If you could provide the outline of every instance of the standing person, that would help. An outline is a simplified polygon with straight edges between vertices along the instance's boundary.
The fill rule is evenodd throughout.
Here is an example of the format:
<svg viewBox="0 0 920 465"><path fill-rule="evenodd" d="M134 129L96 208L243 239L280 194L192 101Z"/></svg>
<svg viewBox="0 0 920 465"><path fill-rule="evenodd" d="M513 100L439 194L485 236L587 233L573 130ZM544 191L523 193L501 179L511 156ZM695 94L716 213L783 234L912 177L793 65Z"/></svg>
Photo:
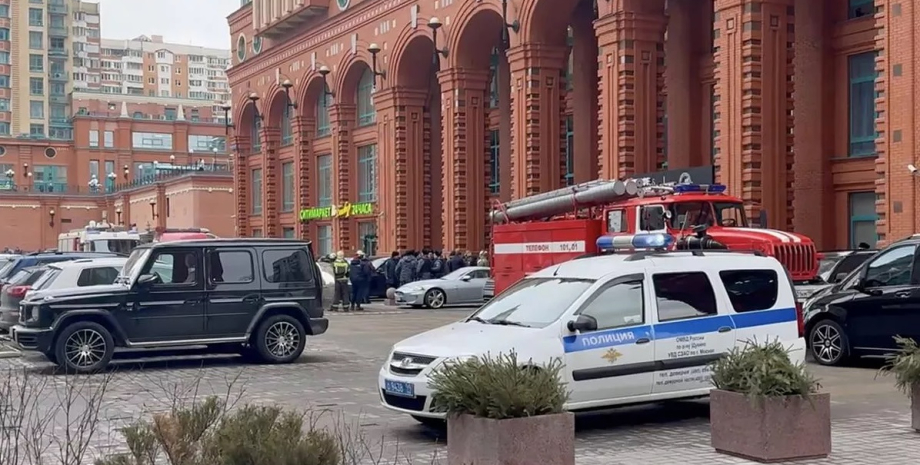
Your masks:
<svg viewBox="0 0 920 465"><path fill-rule="evenodd" d="M363 307L365 290L368 285L369 275L367 272L367 267L365 263L363 251L358 250L355 256L350 263L349 268L349 276L352 286L352 295L351 310L363 311Z"/></svg>
<svg viewBox="0 0 920 465"><path fill-rule="evenodd" d="M473 257L472 253L469 249L464 252L463 259L465 268L466 267L473 266L475 265L475 261Z"/></svg>
<svg viewBox="0 0 920 465"><path fill-rule="evenodd" d="M412 250L408 250L400 260L395 271L399 281L398 282L399 287L403 286L416 280L416 251Z"/></svg>
<svg viewBox="0 0 920 465"><path fill-rule="evenodd" d="M423 249L423 250L417 262L416 267L417 275L418 279L423 280L432 279L432 259L431 250L427 247Z"/></svg>
<svg viewBox="0 0 920 465"><path fill-rule="evenodd" d="M477 261L476 265L482 267L488 267L489 265L488 255L486 250L482 250L479 254L479 257Z"/></svg>
<svg viewBox="0 0 920 465"><path fill-rule="evenodd" d="M345 260L343 251L337 251L335 259L332 263L335 282L333 303L330 311L335 312L338 305L340 311L348 311L349 307L349 263Z"/></svg>
<svg viewBox="0 0 920 465"><path fill-rule="evenodd" d="M465 266L462 254L459 250L455 250L451 252L451 257L448 263L449 265L449 273L460 269Z"/></svg>
<svg viewBox="0 0 920 465"><path fill-rule="evenodd" d="M441 278L446 272L446 262L443 257L441 250L434 250L433 255L431 266L431 274L432 278Z"/></svg>
<svg viewBox="0 0 920 465"><path fill-rule="evenodd" d="M387 288L395 288L399 287L399 278L396 270L400 259L399 252L393 251L390 258L384 263L384 272Z"/></svg>

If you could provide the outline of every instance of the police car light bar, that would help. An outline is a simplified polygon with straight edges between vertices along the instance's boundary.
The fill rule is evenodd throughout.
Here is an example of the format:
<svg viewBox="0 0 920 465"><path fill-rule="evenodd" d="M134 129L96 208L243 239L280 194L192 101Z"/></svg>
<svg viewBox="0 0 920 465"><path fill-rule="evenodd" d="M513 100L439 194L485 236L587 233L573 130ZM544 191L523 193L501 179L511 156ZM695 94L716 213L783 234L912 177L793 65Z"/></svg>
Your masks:
<svg viewBox="0 0 920 465"><path fill-rule="evenodd" d="M649 233L643 234L616 236L602 236L597 239L596 244L598 250L602 252L627 249L631 250L638 249L645 249L666 248L674 243L674 237L670 235L661 233Z"/></svg>
<svg viewBox="0 0 920 465"><path fill-rule="evenodd" d="M674 193L694 193L698 192L705 193L712 193L719 194L724 193L727 189L726 185L718 184L678 184L673 187Z"/></svg>

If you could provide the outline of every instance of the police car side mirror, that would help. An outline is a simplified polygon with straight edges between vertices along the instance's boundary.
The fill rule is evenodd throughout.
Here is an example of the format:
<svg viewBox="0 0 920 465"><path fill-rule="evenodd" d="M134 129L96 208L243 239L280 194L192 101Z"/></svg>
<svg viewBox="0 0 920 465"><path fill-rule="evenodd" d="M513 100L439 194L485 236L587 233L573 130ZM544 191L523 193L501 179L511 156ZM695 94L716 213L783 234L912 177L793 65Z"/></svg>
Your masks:
<svg viewBox="0 0 920 465"><path fill-rule="evenodd" d="M596 331L598 327L597 322L595 318L587 315L578 315L575 320L572 320L567 323L567 329L571 332L577 332L575 331L583 332Z"/></svg>

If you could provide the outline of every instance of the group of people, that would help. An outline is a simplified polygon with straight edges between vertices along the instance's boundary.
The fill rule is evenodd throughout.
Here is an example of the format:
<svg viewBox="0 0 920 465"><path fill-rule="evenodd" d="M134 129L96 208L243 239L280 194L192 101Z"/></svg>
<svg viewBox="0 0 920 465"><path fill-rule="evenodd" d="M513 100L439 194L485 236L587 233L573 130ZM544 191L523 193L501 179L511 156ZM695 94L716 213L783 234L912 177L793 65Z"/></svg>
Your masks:
<svg viewBox="0 0 920 465"><path fill-rule="evenodd" d="M439 278L458 269L469 266L489 266L487 251L481 251L477 260L470 251L462 252L458 250L451 251L445 258L442 251L425 248L420 251L410 250L400 256L398 252L393 252L391 256L383 266L388 287L397 288L415 281Z"/></svg>
<svg viewBox="0 0 920 465"><path fill-rule="evenodd" d="M446 258L442 251L425 248L420 251L409 250L400 255L395 250L379 270L385 275L387 288L396 288L415 281L439 278L458 269L470 266L489 266L487 251L481 251L476 258L471 251L464 252L457 250L451 251ZM343 251L332 254L322 261L328 261L332 266L334 278L334 296L331 311L364 311L363 304L369 303L369 296L374 275L377 271L363 251L359 250L351 260L347 259Z"/></svg>
<svg viewBox="0 0 920 465"><path fill-rule="evenodd" d="M369 292L375 269L363 251L358 250L355 255L350 261L346 259L343 251L339 251L329 257L332 265L335 282L333 303L330 311L364 311L362 304L369 303Z"/></svg>

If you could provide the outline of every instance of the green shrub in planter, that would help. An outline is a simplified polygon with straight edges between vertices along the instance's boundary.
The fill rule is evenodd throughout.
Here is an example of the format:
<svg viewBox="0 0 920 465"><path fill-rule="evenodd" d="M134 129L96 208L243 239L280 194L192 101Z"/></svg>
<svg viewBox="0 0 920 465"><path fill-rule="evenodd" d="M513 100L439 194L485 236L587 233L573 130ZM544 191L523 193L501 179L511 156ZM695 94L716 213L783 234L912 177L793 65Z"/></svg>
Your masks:
<svg viewBox="0 0 920 465"><path fill-rule="evenodd" d="M920 432L920 345L913 339L899 336L895 336L895 341L899 348L899 351L887 357L887 363L882 367L881 374L893 374L895 378L895 386L911 398L912 428Z"/></svg>
<svg viewBox="0 0 920 465"><path fill-rule="evenodd" d="M770 462L825 457L831 452L830 396L825 393L818 393L820 386L816 379L807 371L804 363L795 363L790 359L788 349L778 341L762 344L747 342L743 348L736 348L712 365L712 381L715 388L710 395L711 442L713 447L719 452L763 462Z"/></svg>
<svg viewBox="0 0 920 465"><path fill-rule="evenodd" d="M429 385L434 391L431 409L447 413L448 465L479 463L484 464L513 463L539 463L543 465L574 465L574 415L562 410L570 395L560 377L562 362L556 359L542 366L519 362L516 352L494 356L487 355L444 364L434 370L429 379Z"/></svg>
<svg viewBox="0 0 920 465"><path fill-rule="evenodd" d="M557 359L546 365L536 366L521 364L515 352L494 356L486 355L455 362L448 362L435 369L430 377L429 385L436 393L431 405L434 411L445 412L450 416L465 414L492 419L504 419L561 413L569 394L560 378L562 363Z"/></svg>
<svg viewBox="0 0 920 465"><path fill-rule="evenodd" d="M712 382L716 389L744 394L755 401L767 397L800 396L806 398L820 389L820 385L812 375L808 373L804 364L797 364L791 361L787 349L778 341L762 344L750 341L741 348L735 348L712 365Z"/></svg>

